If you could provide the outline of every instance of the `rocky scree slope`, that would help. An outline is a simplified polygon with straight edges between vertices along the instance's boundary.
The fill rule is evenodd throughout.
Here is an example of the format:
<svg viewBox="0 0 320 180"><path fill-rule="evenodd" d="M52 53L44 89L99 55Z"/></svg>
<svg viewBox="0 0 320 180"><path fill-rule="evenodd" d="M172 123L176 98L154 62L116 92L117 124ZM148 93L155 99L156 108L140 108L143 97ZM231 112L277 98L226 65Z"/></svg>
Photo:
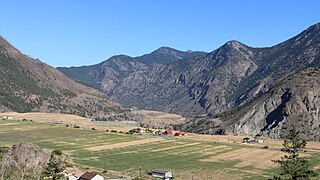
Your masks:
<svg viewBox="0 0 320 180"><path fill-rule="evenodd" d="M301 132L302 138L306 139L320 141L320 113L320 67L311 67L296 73L284 79L267 93L247 104L238 108L224 112L214 117L206 117L197 119L189 122L184 126L184 130L193 132L209 134L240 135L262 136L276 138L284 138L288 133L290 129L294 126Z"/></svg>

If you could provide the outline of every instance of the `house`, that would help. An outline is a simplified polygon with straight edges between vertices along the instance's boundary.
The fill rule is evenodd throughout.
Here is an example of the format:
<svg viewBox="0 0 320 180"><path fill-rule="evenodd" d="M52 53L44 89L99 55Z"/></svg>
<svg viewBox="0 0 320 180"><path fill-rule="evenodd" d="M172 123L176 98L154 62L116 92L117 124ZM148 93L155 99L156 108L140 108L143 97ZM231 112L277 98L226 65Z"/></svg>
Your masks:
<svg viewBox="0 0 320 180"><path fill-rule="evenodd" d="M100 175L95 172L86 172L80 176L79 179L80 180L104 180L104 177Z"/></svg>
<svg viewBox="0 0 320 180"><path fill-rule="evenodd" d="M152 170L151 174L152 176L157 178L161 178L165 180L169 180L174 178L173 177L172 173L166 170Z"/></svg>
<svg viewBox="0 0 320 180"><path fill-rule="evenodd" d="M76 173L69 173L65 171L64 174L64 175L67 179L68 180L78 180L78 177L74 174Z"/></svg>
<svg viewBox="0 0 320 180"><path fill-rule="evenodd" d="M246 138L243 138L242 144L246 144L251 143L251 141L249 137L244 137Z"/></svg>
<svg viewBox="0 0 320 180"><path fill-rule="evenodd" d="M51 124L62 124L64 122L61 120L53 120L52 119Z"/></svg>
<svg viewBox="0 0 320 180"><path fill-rule="evenodd" d="M135 128L137 129L133 129L128 132L130 133L145 133L145 130L144 130L140 128Z"/></svg>
<svg viewBox="0 0 320 180"><path fill-rule="evenodd" d="M164 134L169 135L173 135L173 131L171 130L165 130Z"/></svg>
<svg viewBox="0 0 320 180"><path fill-rule="evenodd" d="M177 132L173 135L178 136L183 136L184 134L184 133L180 131L178 132Z"/></svg>

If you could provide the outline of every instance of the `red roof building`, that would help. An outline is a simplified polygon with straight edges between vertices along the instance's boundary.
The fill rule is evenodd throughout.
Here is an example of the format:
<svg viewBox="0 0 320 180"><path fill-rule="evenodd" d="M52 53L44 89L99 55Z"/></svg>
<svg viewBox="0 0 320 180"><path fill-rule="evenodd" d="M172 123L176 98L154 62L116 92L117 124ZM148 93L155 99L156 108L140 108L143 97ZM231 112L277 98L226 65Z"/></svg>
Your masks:
<svg viewBox="0 0 320 180"><path fill-rule="evenodd" d="M173 131L171 130L165 130L164 134L173 135Z"/></svg>
<svg viewBox="0 0 320 180"><path fill-rule="evenodd" d="M84 174L80 176L79 180L104 180L104 177L101 176L94 172L85 172Z"/></svg>
<svg viewBox="0 0 320 180"><path fill-rule="evenodd" d="M176 132L175 135L176 136L183 136L185 134L183 132L179 131L180 132Z"/></svg>

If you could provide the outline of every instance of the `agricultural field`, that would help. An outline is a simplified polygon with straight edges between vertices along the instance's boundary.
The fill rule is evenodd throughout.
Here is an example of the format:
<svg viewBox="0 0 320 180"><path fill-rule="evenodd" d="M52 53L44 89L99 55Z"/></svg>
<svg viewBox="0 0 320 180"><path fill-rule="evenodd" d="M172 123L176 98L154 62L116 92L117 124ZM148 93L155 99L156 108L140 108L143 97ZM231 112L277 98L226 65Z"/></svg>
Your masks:
<svg viewBox="0 0 320 180"><path fill-rule="evenodd" d="M258 146L242 145L235 143L227 143L216 141L205 136L201 139L198 135L191 135L181 138L150 136L129 135L120 133L112 133L99 130L82 129L50 124L11 120L0 120L0 146L9 146L23 142L30 142L47 149L59 149L68 154L73 164L83 167L110 171L114 171L129 175L136 175L141 174L147 177L146 174L150 169L167 169L173 172L176 179L218 179L222 178L227 179L266 179L277 171L277 166L270 160L279 158L284 154L277 148L262 149ZM312 166L320 168L319 157L315 154L320 152L319 146L314 145L313 151L302 154L310 159Z"/></svg>
<svg viewBox="0 0 320 180"><path fill-rule="evenodd" d="M71 126L76 125L80 126L81 129L89 129L93 128L101 130L109 129L109 130L113 129L119 131L128 131L131 129L138 127L140 123L149 124L154 124L160 127L165 127L165 125L180 124L185 122L185 120L182 116L174 114L165 113L156 111L136 110L132 112L132 113L137 115L141 117L140 122L130 121L94 121L89 118L82 117L68 114L48 113L30 112L32 113L18 113L14 112L0 113L0 116L12 116L16 120L20 120L20 121L24 119L31 120L38 123L50 123L57 120L62 121L62 124L66 125L67 124Z"/></svg>

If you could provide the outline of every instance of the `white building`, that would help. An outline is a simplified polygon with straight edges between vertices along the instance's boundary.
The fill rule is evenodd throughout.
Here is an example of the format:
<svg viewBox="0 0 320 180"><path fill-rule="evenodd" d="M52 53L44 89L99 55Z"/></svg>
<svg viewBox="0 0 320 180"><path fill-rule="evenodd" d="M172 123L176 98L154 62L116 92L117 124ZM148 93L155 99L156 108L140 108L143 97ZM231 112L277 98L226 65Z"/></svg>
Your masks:
<svg viewBox="0 0 320 180"><path fill-rule="evenodd" d="M74 173L70 173L64 172L64 176L67 177L68 180L78 180L78 178Z"/></svg>
<svg viewBox="0 0 320 180"><path fill-rule="evenodd" d="M157 178L161 178L165 180L169 180L174 178L173 177L172 173L166 170L152 170L152 176Z"/></svg>
<svg viewBox="0 0 320 180"><path fill-rule="evenodd" d="M80 176L79 179L80 180L104 180L104 177L100 175L95 172L86 172Z"/></svg>

